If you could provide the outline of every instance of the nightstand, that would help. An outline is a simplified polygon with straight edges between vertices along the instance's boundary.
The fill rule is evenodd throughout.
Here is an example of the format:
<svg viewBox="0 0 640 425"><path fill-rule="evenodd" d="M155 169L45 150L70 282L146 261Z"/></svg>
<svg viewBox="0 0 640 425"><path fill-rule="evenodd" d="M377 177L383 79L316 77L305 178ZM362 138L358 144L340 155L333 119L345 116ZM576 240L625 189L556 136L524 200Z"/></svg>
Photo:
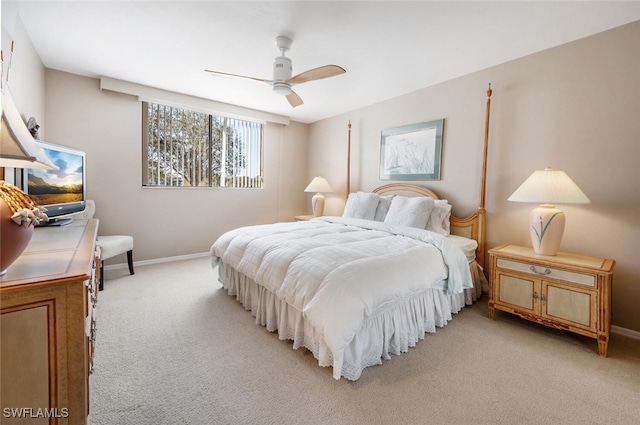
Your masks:
<svg viewBox="0 0 640 425"><path fill-rule="evenodd" d="M598 351L601 356L606 357L611 325L611 290L615 260L566 253L559 253L554 256L537 255L532 248L510 245L505 245L490 250L489 293L489 317L495 320L495 309L515 314L525 319L558 329L570 331L596 339L598 343Z"/></svg>
<svg viewBox="0 0 640 425"><path fill-rule="evenodd" d="M313 215L298 215L300 216L295 216L295 221L307 221L316 217Z"/></svg>

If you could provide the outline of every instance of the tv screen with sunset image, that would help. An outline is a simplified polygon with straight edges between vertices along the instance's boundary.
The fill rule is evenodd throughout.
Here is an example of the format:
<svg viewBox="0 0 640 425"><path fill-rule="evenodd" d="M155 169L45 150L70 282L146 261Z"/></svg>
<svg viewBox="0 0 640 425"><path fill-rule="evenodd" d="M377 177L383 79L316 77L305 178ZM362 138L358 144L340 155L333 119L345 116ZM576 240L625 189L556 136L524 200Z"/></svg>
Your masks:
<svg viewBox="0 0 640 425"><path fill-rule="evenodd" d="M56 170L31 169L26 170L26 191L36 205L43 206L47 209L47 216L52 217L74 213L84 210L85 204L85 152L74 149L42 142L36 143L42 148L44 153L57 168Z"/></svg>

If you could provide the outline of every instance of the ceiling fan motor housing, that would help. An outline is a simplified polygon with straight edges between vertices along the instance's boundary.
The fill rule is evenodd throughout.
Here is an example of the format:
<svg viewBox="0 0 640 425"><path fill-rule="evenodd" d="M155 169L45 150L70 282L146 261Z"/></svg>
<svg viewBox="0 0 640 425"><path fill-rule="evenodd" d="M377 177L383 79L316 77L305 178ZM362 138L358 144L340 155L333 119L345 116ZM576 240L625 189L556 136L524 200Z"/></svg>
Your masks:
<svg viewBox="0 0 640 425"><path fill-rule="evenodd" d="M273 77L274 81L285 81L291 78L292 74L292 61L287 57L283 56L279 56L274 59L273 68Z"/></svg>

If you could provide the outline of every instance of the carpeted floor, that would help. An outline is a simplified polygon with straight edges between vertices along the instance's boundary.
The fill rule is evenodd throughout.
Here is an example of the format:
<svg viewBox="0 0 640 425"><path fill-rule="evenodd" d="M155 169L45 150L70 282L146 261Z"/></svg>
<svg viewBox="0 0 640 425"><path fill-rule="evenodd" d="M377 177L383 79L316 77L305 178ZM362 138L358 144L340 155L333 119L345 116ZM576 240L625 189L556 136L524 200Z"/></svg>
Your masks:
<svg viewBox="0 0 640 425"><path fill-rule="evenodd" d="M487 318L486 297L460 313L445 327L428 336L409 352L364 371L359 381L333 380L330 368L321 368L308 350L293 350L291 344L255 324L252 315L221 289L207 257L135 268L137 273L130 277L125 270L107 270L104 291L99 293L95 371L91 379L91 425L235 424L575 424L640 424L640 341L614 335L609 346L609 358L599 358L595 340L543 327L497 311L496 321Z"/></svg>

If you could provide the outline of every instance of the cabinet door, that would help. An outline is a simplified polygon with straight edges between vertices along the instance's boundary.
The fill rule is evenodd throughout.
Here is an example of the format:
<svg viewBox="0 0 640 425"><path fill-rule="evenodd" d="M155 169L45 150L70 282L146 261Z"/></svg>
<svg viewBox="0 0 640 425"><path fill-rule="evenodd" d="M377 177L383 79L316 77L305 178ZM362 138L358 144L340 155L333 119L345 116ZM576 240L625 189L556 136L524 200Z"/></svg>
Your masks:
<svg viewBox="0 0 640 425"><path fill-rule="evenodd" d="M1 354L2 358L1 369L2 378L1 383L2 399L0 404L3 411L2 424L24 424L28 422L24 419L6 414L9 409L33 408L35 412L38 408L47 408L51 407L52 394L55 398L55 371L50 366L51 360L55 360L55 331L49 324L55 321L54 302L53 301L21 306L21 310L2 313L0 321ZM33 418L27 423L32 424L49 424L48 418ZM54 394L50 393L54 388Z"/></svg>
<svg viewBox="0 0 640 425"><path fill-rule="evenodd" d="M542 281L542 293L545 294L545 299L542 304L542 310L541 315L546 318L552 319L569 325L596 332L597 306L597 292L582 289L574 287L566 287L560 284Z"/></svg>
<svg viewBox="0 0 640 425"><path fill-rule="evenodd" d="M509 274L498 271L496 274L496 285L495 294L496 298L495 302L518 310L525 310L533 314L537 308L538 290L536 289L539 284L538 280L517 275Z"/></svg>

